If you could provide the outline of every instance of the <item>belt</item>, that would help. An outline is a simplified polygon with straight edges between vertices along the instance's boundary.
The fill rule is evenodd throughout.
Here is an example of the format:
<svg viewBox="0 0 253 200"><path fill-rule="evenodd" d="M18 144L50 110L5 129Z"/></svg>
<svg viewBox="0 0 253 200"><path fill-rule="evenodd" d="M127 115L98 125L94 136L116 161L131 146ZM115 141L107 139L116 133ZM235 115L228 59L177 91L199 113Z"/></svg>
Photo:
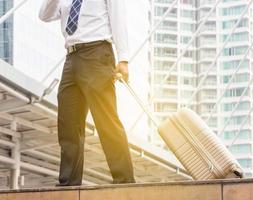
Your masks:
<svg viewBox="0 0 253 200"><path fill-rule="evenodd" d="M67 47L67 54L70 54L82 48L89 46L97 45L105 43L110 43L109 41L105 40L100 40L98 41L91 42L85 43L81 43L77 44Z"/></svg>

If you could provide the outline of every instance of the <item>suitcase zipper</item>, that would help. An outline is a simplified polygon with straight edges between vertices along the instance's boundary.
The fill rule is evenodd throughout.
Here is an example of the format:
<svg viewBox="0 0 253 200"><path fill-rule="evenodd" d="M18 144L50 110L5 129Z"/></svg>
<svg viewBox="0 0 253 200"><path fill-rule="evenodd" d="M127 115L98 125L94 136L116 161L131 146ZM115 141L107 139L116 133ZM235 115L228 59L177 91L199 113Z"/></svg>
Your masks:
<svg viewBox="0 0 253 200"><path fill-rule="evenodd" d="M177 118L177 116L174 117L177 119L174 119L170 118L173 124L181 130L183 129L186 131L181 131L187 140L192 143L195 151L195 152L199 154L209 167L209 170L214 172L212 173L214 173L216 177L220 178L225 176L221 169L220 168L216 163L216 161L211 158L213 157L203 150L204 148L203 146L198 140L192 132L192 131L186 128ZM188 135L184 133L187 132L188 134ZM179 126L180 124L180 128Z"/></svg>

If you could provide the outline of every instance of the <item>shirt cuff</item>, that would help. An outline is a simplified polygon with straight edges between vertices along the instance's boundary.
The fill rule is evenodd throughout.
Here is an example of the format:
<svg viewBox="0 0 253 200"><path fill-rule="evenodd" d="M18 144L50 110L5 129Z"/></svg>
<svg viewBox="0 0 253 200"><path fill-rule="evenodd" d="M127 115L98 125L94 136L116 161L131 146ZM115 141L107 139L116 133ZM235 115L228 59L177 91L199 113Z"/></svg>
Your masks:
<svg viewBox="0 0 253 200"><path fill-rule="evenodd" d="M118 61L120 62L124 61L129 62L129 54L127 53L119 53L118 56Z"/></svg>

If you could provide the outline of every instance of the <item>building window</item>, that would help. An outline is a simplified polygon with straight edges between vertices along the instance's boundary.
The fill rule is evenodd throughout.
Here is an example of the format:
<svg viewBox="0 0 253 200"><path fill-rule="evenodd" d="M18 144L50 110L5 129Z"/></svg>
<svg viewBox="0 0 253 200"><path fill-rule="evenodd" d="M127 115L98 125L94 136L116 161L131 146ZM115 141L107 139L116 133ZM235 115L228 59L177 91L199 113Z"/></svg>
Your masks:
<svg viewBox="0 0 253 200"><path fill-rule="evenodd" d="M224 103L222 106L222 110L225 111L232 111L235 107L237 104L237 102L232 102L234 103ZM250 102L240 102L240 103L237 108L237 110L246 110L250 109Z"/></svg>
<svg viewBox="0 0 253 200"><path fill-rule="evenodd" d="M155 50L154 54L155 56L168 57L177 57L177 49L173 48L168 48L164 47L166 48L160 47L156 47Z"/></svg>
<svg viewBox="0 0 253 200"><path fill-rule="evenodd" d="M173 44L177 44L177 36L168 34L157 33L156 35L155 33L155 42L164 44L165 43Z"/></svg>
<svg viewBox="0 0 253 200"><path fill-rule="evenodd" d="M10 18L0 25L0 58L11 64L13 64L13 17L10 17ZM6 13L9 9L11 9L13 5L13 1L11 0L1 0L0 3L0 16L1 16Z"/></svg>
<svg viewBox="0 0 253 200"><path fill-rule="evenodd" d="M162 16L167 12L168 8L169 7L164 7L156 6L155 9L155 16ZM170 17L174 17L173 18L177 16L177 9L172 9L171 12L166 16Z"/></svg>
<svg viewBox="0 0 253 200"><path fill-rule="evenodd" d="M246 115L242 116L230 117L229 118L225 117L224 120L223 124L227 124L227 122L229 122L228 125L241 125L242 123L248 124L246 125L250 124L250 117L248 116L244 116ZM246 119L246 123L245 122Z"/></svg>
<svg viewBox="0 0 253 200"><path fill-rule="evenodd" d="M183 85L187 85L194 86L195 84L195 80L189 77L182 77L182 83Z"/></svg>
<svg viewBox="0 0 253 200"><path fill-rule="evenodd" d="M182 92L181 90L181 97L186 98L191 98L193 93L192 91L187 91L183 90Z"/></svg>
<svg viewBox="0 0 253 200"><path fill-rule="evenodd" d="M238 61L229 61L221 63L221 66L223 66L223 70L227 70L236 69L239 65L241 61L237 60ZM240 67L241 68L248 68L249 66L249 62L250 61L247 60L243 61Z"/></svg>
<svg viewBox="0 0 253 200"><path fill-rule="evenodd" d="M186 23L181 23L181 30L184 31L194 32L195 30L195 25L194 24Z"/></svg>
<svg viewBox="0 0 253 200"><path fill-rule="evenodd" d="M230 42L244 41L248 41L249 39L249 34L247 33L236 33L232 35L229 39ZM223 35L222 38L222 42L225 42L227 39L229 35L227 34L225 35Z"/></svg>
<svg viewBox="0 0 253 200"><path fill-rule="evenodd" d="M225 48L223 51L223 55L226 56L231 56L240 55L244 55L247 50L247 47L243 47L245 46L241 47L237 47Z"/></svg>
<svg viewBox="0 0 253 200"><path fill-rule="evenodd" d="M226 91L225 96L226 97L238 97L242 95L245 89L246 88L237 88L235 89L231 89ZM249 95L249 91L248 90L245 92L245 96L248 96Z"/></svg>
<svg viewBox="0 0 253 200"><path fill-rule="evenodd" d="M233 79L233 81L231 82L235 83L239 83L248 82L250 78L250 75L248 74L237 74ZM223 76L223 83L228 83L232 77L233 76Z"/></svg>
<svg viewBox="0 0 253 200"><path fill-rule="evenodd" d="M174 63L169 61L155 60L154 65L154 69L157 70L168 70L172 67ZM176 71L176 67L175 70L172 71Z"/></svg>
<svg viewBox="0 0 253 200"><path fill-rule="evenodd" d="M239 134L237 130L232 130L234 131L226 131L222 134L221 138L222 136L222 139L227 140L233 140L237 137L239 139L247 140L251 140L251 131L249 130L241 130Z"/></svg>
<svg viewBox="0 0 253 200"><path fill-rule="evenodd" d="M175 112L176 108L176 106L172 104L168 103L160 103L158 102L154 104L154 108L155 112ZM163 121L167 118L163 118L161 120Z"/></svg>
<svg viewBox="0 0 253 200"><path fill-rule="evenodd" d="M156 3L167 3L165 4L169 3L172 3L174 1L172 0L155 0Z"/></svg>
<svg viewBox="0 0 253 200"><path fill-rule="evenodd" d="M164 20L159 27L160 30L165 30L176 31L177 29L177 22L167 21L169 20ZM160 20L155 20L155 24L157 24L159 21Z"/></svg>
<svg viewBox="0 0 253 200"><path fill-rule="evenodd" d="M184 63L180 65L182 66L181 67L182 71L193 72L194 72L194 64Z"/></svg>
<svg viewBox="0 0 253 200"><path fill-rule="evenodd" d="M196 19L195 18L195 12L190 10L181 10L181 17L193 19L192 20Z"/></svg>
<svg viewBox="0 0 253 200"><path fill-rule="evenodd" d="M241 15L242 13L245 9L245 5L241 6L238 6L221 9L223 10L221 12L223 16L229 16L234 15L232 16L237 15Z"/></svg>
<svg viewBox="0 0 253 200"><path fill-rule="evenodd" d="M230 147L230 149L231 153L238 154L251 154L251 145L249 144L236 144L238 145L234 145Z"/></svg>
<svg viewBox="0 0 253 200"><path fill-rule="evenodd" d="M237 20L231 20L227 21L223 21L222 24L222 29L230 29L234 27L237 22ZM237 28L247 27L248 25L248 20L246 19L242 19L239 24Z"/></svg>
<svg viewBox="0 0 253 200"><path fill-rule="evenodd" d="M252 168L252 160L250 159L237 159L237 160L242 167L245 168Z"/></svg>
<svg viewBox="0 0 253 200"><path fill-rule="evenodd" d="M181 43L184 44L188 44L191 39L191 37L189 36L181 36Z"/></svg>
<svg viewBox="0 0 253 200"><path fill-rule="evenodd" d="M182 5L183 4L186 4L191 6L195 6L195 0L181 0Z"/></svg>

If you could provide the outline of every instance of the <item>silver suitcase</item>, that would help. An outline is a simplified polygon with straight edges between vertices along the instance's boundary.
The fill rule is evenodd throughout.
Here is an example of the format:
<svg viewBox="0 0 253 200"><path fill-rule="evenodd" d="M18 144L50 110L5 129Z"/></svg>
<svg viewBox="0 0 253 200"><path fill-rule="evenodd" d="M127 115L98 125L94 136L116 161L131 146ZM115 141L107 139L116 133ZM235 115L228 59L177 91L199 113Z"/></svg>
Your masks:
<svg viewBox="0 0 253 200"><path fill-rule="evenodd" d="M159 133L165 142L181 163L185 167L195 180L221 179L228 178L234 178L243 177L243 171L239 164L236 160L219 139L206 124L196 113L189 109L183 108L176 113L169 116L168 119L161 123L158 128Z"/></svg>
<svg viewBox="0 0 253 200"><path fill-rule="evenodd" d="M175 155L185 168L195 180L221 179L232 178L243 178L243 171L240 165L219 139L199 116L193 111L187 108L183 108L176 113L170 115L167 120L159 124L152 114L144 105L130 86L124 81L119 74L118 78L127 88L137 102L157 127L160 135L169 148Z"/></svg>

